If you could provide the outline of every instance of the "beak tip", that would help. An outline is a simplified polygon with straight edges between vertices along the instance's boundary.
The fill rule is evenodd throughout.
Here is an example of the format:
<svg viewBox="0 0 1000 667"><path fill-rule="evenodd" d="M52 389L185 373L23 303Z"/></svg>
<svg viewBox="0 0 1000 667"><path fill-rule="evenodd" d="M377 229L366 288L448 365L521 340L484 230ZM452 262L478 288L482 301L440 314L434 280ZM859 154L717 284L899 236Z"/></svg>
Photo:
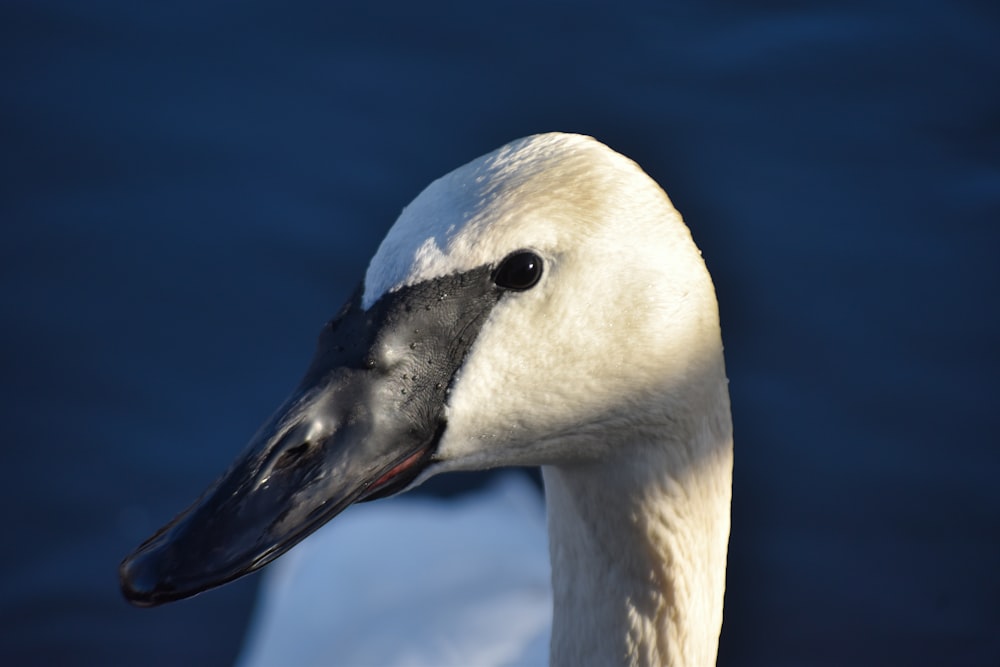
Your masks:
<svg viewBox="0 0 1000 667"><path fill-rule="evenodd" d="M155 593L157 585L152 569L147 564L148 559L144 558L141 553L135 553L123 560L119 567L119 579L122 594L129 603L138 606L150 606L154 604Z"/></svg>
<svg viewBox="0 0 1000 667"><path fill-rule="evenodd" d="M154 606L175 599L177 595L170 595L174 590L167 577L163 576L158 550L141 548L122 560L118 572L121 591L126 601L135 606L144 607Z"/></svg>

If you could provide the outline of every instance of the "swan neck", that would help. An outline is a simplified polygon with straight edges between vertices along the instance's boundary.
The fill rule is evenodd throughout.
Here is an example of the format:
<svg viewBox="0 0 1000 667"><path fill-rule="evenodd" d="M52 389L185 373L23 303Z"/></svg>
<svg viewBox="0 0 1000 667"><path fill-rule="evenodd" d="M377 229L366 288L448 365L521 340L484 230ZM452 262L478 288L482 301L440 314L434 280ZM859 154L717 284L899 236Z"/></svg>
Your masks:
<svg viewBox="0 0 1000 667"><path fill-rule="evenodd" d="M554 599L551 665L607 664L648 665L715 665L722 619L730 509L732 465L731 427L727 420L721 429L710 429L701 443L663 443L629 446L630 456L625 460L566 467L543 467L546 488Z"/></svg>

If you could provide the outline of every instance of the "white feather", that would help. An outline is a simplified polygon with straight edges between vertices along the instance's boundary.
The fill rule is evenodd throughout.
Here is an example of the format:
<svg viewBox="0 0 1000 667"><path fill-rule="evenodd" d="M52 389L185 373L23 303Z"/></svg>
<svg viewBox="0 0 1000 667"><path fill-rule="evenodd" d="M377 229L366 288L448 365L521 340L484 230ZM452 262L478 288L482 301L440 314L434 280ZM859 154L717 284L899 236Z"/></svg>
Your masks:
<svg viewBox="0 0 1000 667"><path fill-rule="evenodd" d="M241 667L322 667L328 665L406 665L413 667L512 665L543 665L547 662L552 605L543 507L539 493L521 476L507 475L489 487L455 502L425 498L402 497L353 507L268 568L248 638L237 664Z"/></svg>

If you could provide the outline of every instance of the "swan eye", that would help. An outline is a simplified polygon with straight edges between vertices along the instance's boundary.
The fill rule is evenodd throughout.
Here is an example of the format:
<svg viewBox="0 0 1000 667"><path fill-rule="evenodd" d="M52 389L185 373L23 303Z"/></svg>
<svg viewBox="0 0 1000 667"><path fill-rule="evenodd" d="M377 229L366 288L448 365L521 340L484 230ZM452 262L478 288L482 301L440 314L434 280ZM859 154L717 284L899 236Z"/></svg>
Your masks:
<svg viewBox="0 0 1000 667"><path fill-rule="evenodd" d="M532 251L520 250L509 255L502 261L493 274L493 280L496 285L502 288L519 291L527 290L537 284L542 274L543 266L542 259Z"/></svg>

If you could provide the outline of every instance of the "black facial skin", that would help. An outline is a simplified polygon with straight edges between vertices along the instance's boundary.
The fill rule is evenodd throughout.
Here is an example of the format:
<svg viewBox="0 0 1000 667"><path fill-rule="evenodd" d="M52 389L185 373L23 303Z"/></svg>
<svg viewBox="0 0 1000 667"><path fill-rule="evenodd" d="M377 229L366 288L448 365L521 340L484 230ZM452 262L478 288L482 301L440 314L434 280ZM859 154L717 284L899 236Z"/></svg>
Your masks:
<svg viewBox="0 0 1000 667"><path fill-rule="evenodd" d="M493 307L508 290L494 283L494 268L485 266L464 273L443 277L386 294L367 311L361 310L361 289L321 333L316 354L297 390L258 432L238 460L193 505L153 535L122 562L119 572L123 595L135 605L149 606L185 598L243 576L274 560L352 503L381 497L405 489L434 458L435 449L445 429L444 406L450 385Z"/></svg>

